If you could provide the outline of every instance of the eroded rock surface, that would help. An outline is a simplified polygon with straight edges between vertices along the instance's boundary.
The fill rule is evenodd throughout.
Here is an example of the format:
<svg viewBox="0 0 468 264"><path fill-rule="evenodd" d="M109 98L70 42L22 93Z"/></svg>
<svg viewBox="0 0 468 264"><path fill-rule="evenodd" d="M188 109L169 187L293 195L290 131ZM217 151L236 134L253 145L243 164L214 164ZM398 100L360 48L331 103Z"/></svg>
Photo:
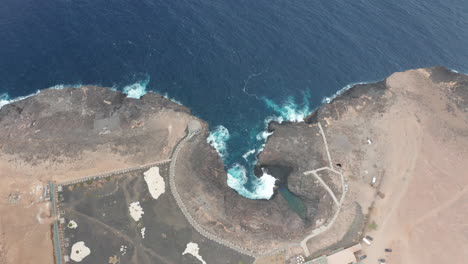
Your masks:
<svg viewBox="0 0 468 264"><path fill-rule="evenodd" d="M102 147L108 148L110 152L125 156L132 155L134 159L147 160L149 158L168 157L174 145L184 134L186 125L190 112L187 108L172 102L154 93L149 93L143 96L140 100L128 98L122 93L98 87L88 86L82 88L50 89L44 90L32 97L4 106L0 112L0 140L3 154L17 155L27 162L39 162L64 158L75 158L85 151L95 151Z"/></svg>
<svg viewBox="0 0 468 264"><path fill-rule="evenodd" d="M413 186L408 183L414 175L429 175L438 168L426 167L441 160L433 158L435 150L446 151L452 167L456 168L467 154L468 122L468 77L439 67L394 74L381 82L355 86L321 107L301 123L270 123L269 128L273 133L259 157L257 170L266 169L268 173L279 179L278 188L271 200L250 200L240 196L226 185L227 176L222 161L216 152L206 141L209 131L208 124L190 115L188 109L150 92L139 100L129 98L118 92L96 87L88 86L77 89L45 90L37 95L3 107L0 112L0 175L8 187L0 193L6 197L18 189L28 189L49 180L64 181L115 169L135 166L170 158L176 146L189 130L200 132L188 140L180 151L175 169L175 182L181 199L196 222L209 233L255 253L271 252L280 249L288 249L289 254L304 253L305 247L313 256L328 253L341 247L347 247L358 241L366 227L366 221L374 214L378 223L386 223L385 216L371 210L375 201L384 203L384 211L394 212L398 205L392 206L391 201L400 202L405 196L397 192ZM35 219L37 206L26 209L27 198L17 208L2 206L0 210L9 211L4 221L14 228L19 219ZM29 222L20 224L35 230L32 236L37 238L48 226ZM17 233L7 232L5 242L19 240ZM21 263L21 256L7 255L8 262ZM380 189L387 181L395 185ZM408 219L412 219L411 210L406 210ZM451 177L450 173L440 175L436 173L439 177ZM146 230L145 239L149 239L150 230ZM51 245L42 246L52 251ZM421 179L416 185L425 185ZM383 234L382 240L390 234Z"/></svg>
<svg viewBox="0 0 468 264"><path fill-rule="evenodd" d="M314 256L331 252L337 248L350 246L358 241L364 230L375 199L383 199L386 193L379 193L379 187L387 177L395 178L395 170L411 171L413 167L405 163L412 160L405 157L414 151L411 146L417 147L423 134L442 136L441 128L434 128L435 121L427 118L434 117L444 126L443 130L457 138L468 135L467 122L467 76L454 73L444 68L436 67L394 74L383 81L369 84L356 85L313 113L302 123L271 123L268 129L274 133L268 140L263 152L259 155L258 168L266 168L270 174L278 178L280 187L270 201L255 201L240 197L226 185L226 173L217 154L205 141L209 128L203 127L202 136L191 139L180 153L181 161L177 169L177 181L182 198L198 222L213 234L258 252L266 252L275 248L292 248L302 242ZM305 205L305 215L298 214L281 190L281 186L285 188ZM339 205L333 202L331 196L313 174L303 174L324 167L330 168L315 172L339 200L345 191L343 203ZM328 159L319 124L322 128L327 141L331 160ZM340 212L335 219L334 214L339 207ZM309 235L309 241L302 240ZM344 185L339 175L343 175Z"/></svg>

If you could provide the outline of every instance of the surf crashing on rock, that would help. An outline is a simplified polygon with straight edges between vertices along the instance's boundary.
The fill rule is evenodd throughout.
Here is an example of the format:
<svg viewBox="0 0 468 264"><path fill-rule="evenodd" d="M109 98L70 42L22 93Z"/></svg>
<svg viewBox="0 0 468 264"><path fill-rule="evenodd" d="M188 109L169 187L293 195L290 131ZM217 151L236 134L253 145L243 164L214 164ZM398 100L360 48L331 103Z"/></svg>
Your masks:
<svg viewBox="0 0 468 264"><path fill-rule="evenodd" d="M214 130L210 132L209 136L207 137L207 141L211 146L215 148L218 153L224 161L227 156L227 141L229 140L230 136L229 132L227 128L221 125L217 126L216 126Z"/></svg>
<svg viewBox="0 0 468 264"><path fill-rule="evenodd" d="M148 92L147 89L148 89L148 85L150 81L150 77L146 76L145 78L138 81L132 84L130 84L121 88L121 91L125 94L130 98L139 99ZM156 90L155 92L161 95L165 98L177 104L182 105L182 103L169 96L167 92L163 94L161 93ZM115 90L119 90L118 88L114 87L111 89Z"/></svg>
<svg viewBox="0 0 468 264"><path fill-rule="evenodd" d="M289 97L282 103L275 103L274 101L264 97L262 98L268 109L273 110L273 114L264 119L264 130L252 135L257 143L242 155L243 161L232 164L227 171L227 182L228 186L235 190L241 195L250 199L270 199L273 195L277 179L262 169L263 174L259 178L253 174L253 169L257 163L257 155L264 149L267 138L273 134L273 132L268 131L268 126L271 121L275 121L280 123L284 121L297 122L303 122L306 117L310 114L310 106L309 104L310 94L305 92L303 103L297 103L293 97ZM226 143L229 138L229 133L227 129L222 126L217 126L210 134L207 140L218 152L223 160L226 161L227 150ZM244 161L248 164L241 165Z"/></svg>
<svg viewBox="0 0 468 264"><path fill-rule="evenodd" d="M5 93L0 96L0 109L4 106L13 102L10 98L8 94Z"/></svg>
<svg viewBox="0 0 468 264"><path fill-rule="evenodd" d="M145 79L138 81L132 84L126 86L122 88L122 92L126 94L128 96L126 97L138 99L147 93L146 89L150 79L151 78L147 77Z"/></svg>
<svg viewBox="0 0 468 264"><path fill-rule="evenodd" d="M248 161L248 157L253 154L255 154L256 150L254 149L252 149L248 151L243 154L242 156L244 160Z"/></svg>
<svg viewBox="0 0 468 264"><path fill-rule="evenodd" d="M327 104L331 103L334 99L348 90L357 85L367 84L371 82L354 82L356 83L351 83L345 86L332 95L328 97L324 97L321 101L322 104Z"/></svg>
<svg viewBox="0 0 468 264"><path fill-rule="evenodd" d="M274 190L277 179L262 169L263 173L261 177L256 177L251 179L253 182L253 190L251 191L246 188L245 185L248 181L247 174L245 167L239 164L236 164L229 169L228 168L227 178L227 182L228 186L234 189L241 195L247 198L252 199L270 199L274 193Z"/></svg>
<svg viewBox="0 0 468 264"><path fill-rule="evenodd" d="M4 106L13 103L27 98L38 94L42 91L40 90L39 90L34 93L24 96L20 96L13 98L10 97L8 93L3 93L0 97L0 109ZM66 88L79 88L83 86L82 84L59 84L46 88L49 89L54 89L58 90Z"/></svg>
<svg viewBox="0 0 468 264"><path fill-rule="evenodd" d="M20 96L13 98L12 99L8 93L3 93L0 97L0 109L4 106L13 103L27 98L38 94L42 91L40 90L39 90L34 93L24 96ZM79 84L60 84L47 88L50 89L55 89L74 88L79 88L83 85Z"/></svg>
<svg viewBox="0 0 468 264"><path fill-rule="evenodd" d="M235 162L227 171L227 182L228 186L237 191L241 195L250 199L270 199L273 194L276 181L276 178L275 178L264 171L262 177L257 177L253 174L249 178L245 166ZM229 131L226 127L219 125L212 130L207 138L207 142L218 151L217 152L223 161L226 161L228 154L227 143L230 137ZM259 152L255 149L251 149L242 155L246 162L249 162L249 156ZM251 191L245 187L250 179ZM256 158L251 162L252 168L255 166ZM267 134L264 138L271 134Z"/></svg>
<svg viewBox="0 0 468 264"><path fill-rule="evenodd" d="M300 104L295 101L293 97L288 97L283 103L279 104L275 103L273 100L263 97L263 100L268 108L274 111L278 116L274 117L274 120L280 123L284 121L297 122L303 122L305 117L307 117L311 111L310 110L310 106L309 101L310 97L310 93L306 92L304 96L303 102ZM267 118L272 118L271 116Z"/></svg>

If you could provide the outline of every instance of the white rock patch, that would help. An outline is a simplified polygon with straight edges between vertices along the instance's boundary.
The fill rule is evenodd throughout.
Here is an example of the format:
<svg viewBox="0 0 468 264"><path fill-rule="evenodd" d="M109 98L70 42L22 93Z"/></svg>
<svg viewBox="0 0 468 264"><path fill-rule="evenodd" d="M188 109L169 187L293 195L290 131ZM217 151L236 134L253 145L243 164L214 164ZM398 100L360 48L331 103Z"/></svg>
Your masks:
<svg viewBox="0 0 468 264"><path fill-rule="evenodd" d="M131 217L136 221L139 221L144 213L144 212L138 201L130 204L129 209Z"/></svg>
<svg viewBox="0 0 468 264"><path fill-rule="evenodd" d="M121 245L120 250L122 256L126 254L127 246Z"/></svg>
<svg viewBox="0 0 468 264"><path fill-rule="evenodd" d="M199 254L199 247L197 243L189 242L186 247L185 251L182 254L182 255L189 254L193 256L198 259L201 263L206 264L206 263L203 259Z"/></svg>
<svg viewBox="0 0 468 264"><path fill-rule="evenodd" d="M148 170L148 171L144 172L144 178L147 184L150 193L153 198L154 199L158 199L160 195L162 195L165 191L165 183L164 178L160 175L159 171L159 167L153 167Z"/></svg>
<svg viewBox="0 0 468 264"><path fill-rule="evenodd" d="M146 229L144 226L140 231L142 238L145 238L145 233Z"/></svg>
<svg viewBox="0 0 468 264"><path fill-rule="evenodd" d="M82 241L78 242L77 242L72 246L70 258L74 261L77 262L81 262L85 257L89 255L91 251L90 250L88 247L86 247L84 242Z"/></svg>
<svg viewBox="0 0 468 264"><path fill-rule="evenodd" d="M77 224L74 220L70 220L68 224L67 225L68 228L72 229L76 229L78 225Z"/></svg>

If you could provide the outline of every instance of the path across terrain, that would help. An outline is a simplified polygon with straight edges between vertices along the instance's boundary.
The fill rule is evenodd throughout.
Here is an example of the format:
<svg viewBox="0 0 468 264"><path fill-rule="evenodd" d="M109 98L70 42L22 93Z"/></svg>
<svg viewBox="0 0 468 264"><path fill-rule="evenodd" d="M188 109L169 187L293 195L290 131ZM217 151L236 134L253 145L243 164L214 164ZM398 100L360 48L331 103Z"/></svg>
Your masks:
<svg viewBox="0 0 468 264"><path fill-rule="evenodd" d="M337 206L337 209L332 219L325 226L321 226L315 229L307 236L299 243L303 249L306 256L311 256L307 246L307 241L320 234L328 230L334 223L341 209L347 190L342 173L334 169L333 168L333 164L329 150L328 145L325 134L322 127L320 122L318 122L318 126L325 146L326 153L328 158L329 166L323 167L313 170L304 172L304 175L308 175L310 174L314 175L331 196L333 200ZM342 188L342 193L341 197L339 201L337 200L336 196L330 188L321 178L317 173L317 172L323 170L328 170L340 176Z"/></svg>
<svg viewBox="0 0 468 264"><path fill-rule="evenodd" d="M70 181L65 182L58 184L50 183L50 187L52 206L52 213L54 224L53 232L54 238L55 253L56 263L59 264L63 263L63 257L62 253L64 248L65 248L63 238L62 240L63 235L61 230L59 226L61 216L61 212L59 202L58 189L68 185L91 181L99 180L105 178L116 176L130 172L148 168L159 165L167 163L171 161L170 159L154 162L148 164L112 171L102 173Z"/></svg>
<svg viewBox="0 0 468 264"><path fill-rule="evenodd" d="M174 151L172 157L170 165L169 178L169 183L171 191L177 204L189 223L190 223L195 230L203 236L211 240L229 248L237 252L245 255L250 256L255 258L257 255L250 251L218 237L208 232L201 227L191 215L179 195L175 182L175 173L178 155L180 151L188 140L199 133L201 128L199 124L192 123L193 122L199 122L197 121L192 121L189 125L189 132L187 136L179 142Z"/></svg>
<svg viewBox="0 0 468 264"><path fill-rule="evenodd" d="M56 186L51 183L51 192L53 193L54 204L53 209L54 221L54 235L56 242L56 253L57 263L62 263L62 258L61 253L63 246L60 240L60 231L55 226L59 224L60 214L59 206L55 201L57 198L57 187L89 181L97 180L151 167L170 162L169 175L169 184L171 192L179 208L187 220L194 229L203 236L208 239L242 254L255 258L260 256L271 255L283 251L292 246L298 246L295 242L287 246L275 249L269 252L261 254L255 253L216 236L208 232L196 222L186 207L179 194L175 183L177 159L180 151L184 146L186 142L199 133L201 129L200 124L196 121L192 121L188 127L188 133L177 145L172 155L171 159L169 159L125 169L98 174L63 183ZM327 142L322 126L318 123L319 128L325 147L328 159L329 166L323 167L309 171L304 172L304 175L312 174L328 192L337 206L337 209L331 221L324 226L321 226L315 229L299 243L303 249L306 256L310 255L307 245L308 240L328 230L334 223L340 211L346 192L343 174L332 167L332 161ZM339 200L331 189L316 172L328 170L340 176L343 191Z"/></svg>
<svg viewBox="0 0 468 264"><path fill-rule="evenodd" d="M312 238L328 230L334 223L341 209L341 206L344 200L346 192L344 178L341 172L333 169L331 156L329 152L328 145L323 129L320 123L318 123L319 128L325 147L328 159L329 166L323 167L313 170L304 172L305 175L312 174L315 176L330 195L337 206L337 209L331 221L326 225L315 229L306 237L300 242L300 245L303 249L306 256L311 255L307 247L307 241ZM294 243L284 247L275 249L269 252L262 254L254 253L248 250L233 244L230 242L223 239L219 238L203 229L195 220L191 215L179 195L175 182L175 172L178 154L188 140L199 133L199 129L189 129L188 135L177 145L172 157L170 167L169 182L171 191L180 209L188 221L194 228L198 232L205 237L238 252L252 257L256 257L275 254L297 244ZM322 170L328 170L340 176L343 191L339 201L336 196L330 188L321 178L316 172L321 171Z"/></svg>

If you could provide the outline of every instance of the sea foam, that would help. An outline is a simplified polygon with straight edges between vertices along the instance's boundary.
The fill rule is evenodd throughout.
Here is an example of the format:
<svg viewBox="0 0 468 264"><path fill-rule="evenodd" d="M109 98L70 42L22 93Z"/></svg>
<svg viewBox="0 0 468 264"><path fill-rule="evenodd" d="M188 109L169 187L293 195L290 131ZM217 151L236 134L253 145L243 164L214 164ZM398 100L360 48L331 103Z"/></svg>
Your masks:
<svg viewBox="0 0 468 264"><path fill-rule="evenodd" d="M38 94L42 91L40 90L39 90L34 93L24 96L20 96L13 98L12 98L8 95L10 94L4 93L1 95L0 96L0 109L4 106L27 98ZM54 89L73 88L78 88L82 86L81 84L59 84L50 87L46 89Z"/></svg>
<svg viewBox="0 0 468 264"><path fill-rule="evenodd" d="M305 117L311 112L309 102L310 97L310 93L305 93L302 104L297 104L293 97L288 97L283 103L279 104L275 103L273 100L263 97L263 100L268 108L274 111L279 116L273 117L276 121L280 123L284 121L297 122L303 122Z"/></svg>
<svg viewBox="0 0 468 264"><path fill-rule="evenodd" d="M149 77L148 77L144 79L136 82L132 84L126 86L122 88L122 92L126 94L128 96L126 97L138 99L142 96L146 94L146 89L150 79Z"/></svg>
<svg viewBox="0 0 468 264"><path fill-rule="evenodd" d="M17 98L10 98L10 96L6 93L5 93L0 96L0 109L4 106L8 104L10 104L27 98L38 94L41 91L36 91L38 92L29 95L16 97Z"/></svg>
<svg viewBox="0 0 468 264"><path fill-rule="evenodd" d="M270 199L274 192L274 190L277 179L270 175L264 170L262 169L263 173L261 177L257 178L252 178L254 189L251 191L244 187L248 180L247 175L245 167L239 164L234 164L228 171L228 178L227 182L228 186L234 189L241 195L250 199Z"/></svg>
<svg viewBox="0 0 468 264"><path fill-rule="evenodd" d="M138 99L140 98L148 92L147 89L150 79L148 75L147 77L132 84L127 85L120 89L120 90L130 98ZM163 94L157 91L154 91L157 93L161 95L165 98L171 101L180 105L182 105L182 103L173 98L169 96L167 92ZM113 90L119 90L119 88L115 87L112 87Z"/></svg>
<svg viewBox="0 0 468 264"><path fill-rule="evenodd" d="M258 154L264 149L266 140L274 133L268 131L268 126L271 121L275 121L280 123L284 121L299 122L303 122L305 117L310 113L309 100L311 94L305 93L303 103L298 103L291 97L287 98L283 103L279 104L275 103L274 101L264 97L262 98L268 108L274 111L274 115L267 116L264 121L264 130L256 134L255 138L261 144L258 148L250 149L242 155L243 159L248 162L251 169L256 165L257 161L256 156L254 159L248 158L254 154ZM250 199L270 199L274 192L275 184L277 179L263 170L262 177L257 177L249 173L243 165L235 163L227 171L228 176L227 183L231 188L235 190L241 195ZM226 144L229 135L227 129L225 131L222 126L218 126L211 133L207 140L212 146L216 148L221 157L225 157L227 153ZM245 187L248 182L251 187L250 190Z"/></svg>
<svg viewBox="0 0 468 264"><path fill-rule="evenodd" d="M248 157L256 152L256 149L252 149L248 151L242 155L243 159L247 161L248 161Z"/></svg>
<svg viewBox="0 0 468 264"><path fill-rule="evenodd" d="M351 88L357 85L363 84L367 84L371 82L354 82L356 83L351 83L345 86L332 95L328 97L325 97L321 100L322 104L328 104L332 101L337 97L345 92Z"/></svg>
<svg viewBox="0 0 468 264"><path fill-rule="evenodd" d="M229 140L230 136L229 132L227 128L221 125L220 125L214 128L214 130L210 132L209 136L207 138L207 142L213 147L214 147L222 159L224 160L227 155L227 146L226 142Z"/></svg>

